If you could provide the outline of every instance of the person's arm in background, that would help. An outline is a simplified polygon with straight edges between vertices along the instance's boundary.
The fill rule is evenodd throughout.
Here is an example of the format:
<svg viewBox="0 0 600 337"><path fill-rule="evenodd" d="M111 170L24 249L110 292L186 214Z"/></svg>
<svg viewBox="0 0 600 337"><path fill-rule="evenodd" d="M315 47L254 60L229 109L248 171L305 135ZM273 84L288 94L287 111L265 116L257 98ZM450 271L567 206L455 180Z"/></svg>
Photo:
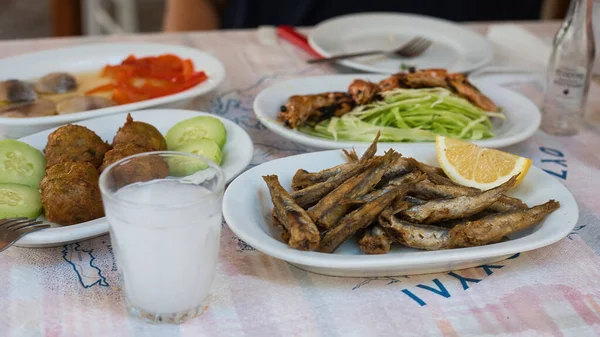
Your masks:
<svg viewBox="0 0 600 337"><path fill-rule="evenodd" d="M163 30L168 32L198 30L209 30L218 29L220 25L220 18L217 7L214 0L166 0L165 12L163 22Z"/></svg>

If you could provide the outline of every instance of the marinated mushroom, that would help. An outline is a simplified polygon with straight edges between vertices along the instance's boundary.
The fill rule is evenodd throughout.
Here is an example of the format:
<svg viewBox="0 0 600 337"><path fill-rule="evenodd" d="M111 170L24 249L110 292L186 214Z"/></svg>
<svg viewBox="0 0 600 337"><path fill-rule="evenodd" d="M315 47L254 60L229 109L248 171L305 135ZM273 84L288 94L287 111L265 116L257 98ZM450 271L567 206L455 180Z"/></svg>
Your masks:
<svg viewBox="0 0 600 337"><path fill-rule="evenodd" d="M46 75L40 79L38 81L35 85L35 90L40 93L45 94L58 94L65 93L73 91L77 89L77 82L74 76L67 73L59 72L55 72Z"/></svg>
<svg viewBox="0 0 600 337"><path fill-rule="evenodd" d="M107 98L95 96L73 96L64 99L58 102L56 109L59 114L69 114L79 112L86 111L103 108L115 105L115 103Z"/></svg>
<svg viewBox="0 0 600 337"><path fill-rule="evenodd" d="M12 117L16 118L33 117L51 116L56 114L56 106L54 102L50 100L46 99L39 99L33 102L29 102L12 104L0 107L0 117Z"/></svg>
<svg viewBox="0 0 600 337"><path fill-rule="evenodd" d="M14 79L11 79L0 82L0 101L5 101L9 103L16 103L31 102L36 100L38 96L32 84L22 81Z"/></svg>

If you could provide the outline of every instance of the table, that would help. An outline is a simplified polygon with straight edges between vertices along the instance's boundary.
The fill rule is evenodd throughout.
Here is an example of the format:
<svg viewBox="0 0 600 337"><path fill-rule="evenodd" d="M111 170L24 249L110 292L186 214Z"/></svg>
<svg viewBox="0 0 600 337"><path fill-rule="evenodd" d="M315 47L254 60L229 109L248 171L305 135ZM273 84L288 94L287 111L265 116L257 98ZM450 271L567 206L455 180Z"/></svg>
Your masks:
<svg viewBox="0 0 600 337"><path fill-rule="evenodd" d="M221 241L220 261L207 309L201 317L180 326L151 326L126 317L109 236L55 248L27 249L12 247L0 255L0 331L3 336L279 336L497 336L600 336L600 228L599 224L600 202L596 195L600 188L599 174L600 166L600 136L589 128L576 137L564 138L549 136L539 131L530 139L506 150L531 157L536 165L563 182L574 193L580 208L580 222L568 237L546 248L515 255L502 262L454 272L405 277L359 278L337 278L308 273L257 251L240 240L224 225ZM304 61L310 56L288 44L261 45L255 30L201 33L136 35L7 42L0 42L0 57L36 50L103 41L148 41L189 45L213 54L225 62L228 75L222 86L213 94L194 100L188 107L212 112L233 120L247 130L256 145L252 166L269 160L303 152L301 148L274 135L261 126L252 113L252 99L261 89L275 81L293 77L331 73L337 70L326 65L308 66ZM522 24L539 36L551 37L557 29L557 22ZM510 88L522 91L539 104L541 91L538 83L509 84ZM593 85L589 108L600 109L600 89ZM474 23L471 28L483 33L488 25Z"/></svg>

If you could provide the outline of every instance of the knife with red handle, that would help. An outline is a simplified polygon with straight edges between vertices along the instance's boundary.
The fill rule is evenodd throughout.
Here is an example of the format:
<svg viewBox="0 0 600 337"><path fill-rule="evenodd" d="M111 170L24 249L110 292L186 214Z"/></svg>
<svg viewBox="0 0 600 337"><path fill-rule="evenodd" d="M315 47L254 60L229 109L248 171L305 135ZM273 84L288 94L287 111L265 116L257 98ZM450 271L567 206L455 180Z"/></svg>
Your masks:
<svg viewBox="0 0 600 337"><path fill-rule="evenodd" d="M319 58L323 57L313 49L310 46L307 39L304 35L300 33L291 26L287 25L279 25L276 30L279 37L291 43L307 52L313 56Z"/></svg>

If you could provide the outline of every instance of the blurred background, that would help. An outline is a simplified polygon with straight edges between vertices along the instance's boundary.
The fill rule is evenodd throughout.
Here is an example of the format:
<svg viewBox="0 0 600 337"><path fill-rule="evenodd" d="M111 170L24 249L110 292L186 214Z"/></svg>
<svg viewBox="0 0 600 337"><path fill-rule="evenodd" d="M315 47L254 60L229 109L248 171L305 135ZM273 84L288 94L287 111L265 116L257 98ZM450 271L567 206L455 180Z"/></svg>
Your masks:
<svg viewBox="0 0 600 337"><path fill-rule="evenodd" d="M15 39L86 35L112 34L140 32L157 32L163 30L167 1L195 1L211 3L223 15L236 16L235 11L243 11L246 16L260 16L262 10L257 7L270 1L250 0L231 0L226 4L221 0L0 0L0 39ZM538 20L561 19L568 8L569 0L438 0L439 6L429 6L419 5L422 1L405 1L398 1L407 6L406 12L418 13L435 16L457 21ZM220 28L242 28L255 26L261 23L249 22L239 26L220 24ZM327 0L321 0L314 12L326 14ZM186 27L175 26L169 30L186 30ZM349 6L345 11L350 12L360 11ZM443 8L454 6L458 10L448 11ZM275 24L279 23L266 20L261 24ZM203 28L187 26L189 31ZM318 15L312 15L312 20L321 19ZM298 4L305 0L294 0ZM307 21L308 25L316 22ZM296 9L290 8L289 13Z"/></svg>

